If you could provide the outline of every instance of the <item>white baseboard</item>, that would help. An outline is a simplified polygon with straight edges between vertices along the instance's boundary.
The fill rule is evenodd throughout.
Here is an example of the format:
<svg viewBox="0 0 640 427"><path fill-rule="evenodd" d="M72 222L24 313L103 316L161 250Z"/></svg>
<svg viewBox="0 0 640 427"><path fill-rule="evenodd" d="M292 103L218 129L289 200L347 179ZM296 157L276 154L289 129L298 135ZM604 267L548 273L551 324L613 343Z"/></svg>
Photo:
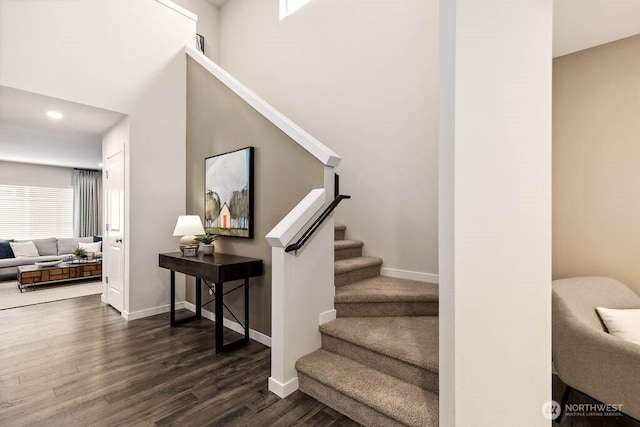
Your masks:
<svg viewBox="0 0 640 427"><path fill-rule="evenodd" d="M337 310L333 309L322 313L320 313L319 318L319 325L323 325L337 318Z"/></svg>
<svg viewBox="0 0 640 427"><path fill-rule="evenodd" d="M254 340L266 346L271 347L272 343L271 337L259 332L249 328L249 337ZM240 334L244 334L244 330L240 324L230 320L224 317L223 325L228 328ZM215 313L202 308L202 316L212 321L215 321ZM186 301L182 302L184 308L191 311L195 313L195 305L189 302Z"/></svg>
<svg viewBox="0 0 640 427"><path fill-rule="evenodd" d="M103 292L101 295L101 302L105 304L108 304L108 302L105 294Z"/></svg>
<svg viewBox="0 0 640 427"><path fill-rule="evenodd" d="M160 306L151 308L132 312L122 311L121 315L124 319L128 321L135 320L156 315L166 313L170 311L170 304ZM184 302L176 302L176 310L185 308Z"/></svg>
<svg viewBox="0 0 640 427"><path fill-rule="evenodd" d="M284 398L298 390L298 376L292 379L283 384L272 377L270 377L268 381L268 386L269 390L278 396Z"/></svg>
<svg viewBox="0 0 640 427"><path fill-rule="evenodd" d="M439 284L439 275L435 274L403 270L388 268L381 268L381 275L388 277L399 278L411 280Z"/></svg>

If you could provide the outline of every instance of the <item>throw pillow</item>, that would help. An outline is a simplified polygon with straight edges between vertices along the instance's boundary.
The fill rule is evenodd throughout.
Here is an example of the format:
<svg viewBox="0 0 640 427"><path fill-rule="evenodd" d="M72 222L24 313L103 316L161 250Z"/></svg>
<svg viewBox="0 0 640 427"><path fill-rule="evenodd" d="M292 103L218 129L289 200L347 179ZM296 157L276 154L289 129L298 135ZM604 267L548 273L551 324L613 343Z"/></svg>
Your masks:
<svg viewBox="0 0 640 427"><path fill-rule="evenodd" d="M85 249L87 253L92 252L94 253L101 252L101 248L102 242L90 243L79 242L79 248Z"/></svg>
<svg viewBox="0 0 640 427"><path fill-rule="evenodd" d="M0 259L12 258L16 258L13 252L9 243L13 242L13 238L8 240L0 240Z"/></svg>
<svg viewBox="0 0 640 427"><path fill-rule="evenodd" d="M67 255L72 254L74 250L78 248L78 238L59 238L57 242L58 251L58 255Z"/></svg>
<svg viewBox="0 0 640 427"><path fill-rule="evenodd" d="M31 240L26 242L11 242L9 243L14 254L16 258L23 257L38 257L39 255L38 251L35 245Z"/></svg>
<svg viewBox="0 0 640 427"><path fill-rule="evenodd" d="M602 320L610 334L634 343L640 345L640 309L611 309L600 307L596 308L598 314Z"/></svg>
<svg viewBox="0 0 640 427"><path fill-rule="evenodd" d="M34 239L32 240L36 247L40 256L53 256L57 255L57 238L45 238L43 239Z"/></svg>
<svg viewBox="0 0 640 427"><path fill-rule="evenodd" d="M93 242L102 242L103 239L102 236L93 236Z"/></svg>

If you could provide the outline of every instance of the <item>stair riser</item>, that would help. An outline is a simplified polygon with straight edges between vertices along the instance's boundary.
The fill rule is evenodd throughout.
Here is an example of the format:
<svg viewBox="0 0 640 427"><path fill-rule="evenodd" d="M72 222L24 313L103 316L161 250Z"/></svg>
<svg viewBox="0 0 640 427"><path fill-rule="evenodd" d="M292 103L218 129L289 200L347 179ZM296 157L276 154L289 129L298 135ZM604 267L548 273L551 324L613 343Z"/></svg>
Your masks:
<svg viewBox="0 0 640 427"><path fill-rule="evenodd" d="M335 230L334 235L334 240L345 240L345 238L346 230Z"/></svg>
<svg viewBox="0 0 640 427"><path fill-rule="evenodd" d="M438 302L391 302L389 303L336 303L337 317L386 317L409 316L438 316Z"/></svg>
<svg viewBox="0 0 640 427"><path fill-rule="evenodd" d="M401 427L405 425L383 414L367 405L352 398L306 375L299 373L298 377L299 385L299 390L359 423L365 426L396 427Z"/></svg>
<svg viewBox="0 0 640 427"><path fill-rule="evenodd" d="M429 370L409 364L399 360L353 344L326 334L322 334L322 347L323 349L350 359L369 367L385 373L407 382L413 384L437 394L438 392L438 374Z"/></svg>
<svg viewBox="0 0 640 427"><path fill-rule="evenodd" d="M335 286L341 286L358 281L373 277L380 275L380 268L382 268L378 265L355 270L340 274L335 274Z"/></svg>
<svg viewBox="0 0 640 427"><path fill-rule="evenodd" d="M351 248L337 249L336 248L334 257L335 261L347 259L354 258L362 256L362 247L357 247L359 248Z"/></svg>

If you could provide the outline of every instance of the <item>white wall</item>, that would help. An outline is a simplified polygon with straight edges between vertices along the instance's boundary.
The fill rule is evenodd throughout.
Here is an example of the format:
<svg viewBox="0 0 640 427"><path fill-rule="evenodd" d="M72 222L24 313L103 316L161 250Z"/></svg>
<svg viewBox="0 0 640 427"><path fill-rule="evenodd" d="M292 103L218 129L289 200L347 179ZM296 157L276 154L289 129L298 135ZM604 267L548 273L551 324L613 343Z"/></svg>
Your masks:
<svg viewBox="0 0 640 427"><path fill-rule="evenodd" d="M217 63L219 62L219 39L220 35L219 28L220 23L219 8L213 5L206 0L174 0L175 3L183 7L193 13L197 15L198 19L196 27L197 33L205 37L205 55Z"/></svg>
<svg viewBox="0 0 640 427"><path fill-rule="evenodd" d="M47 165L69 167L75 167L91 169L99 169L102 161L101 151L101 140L99 136L87 135L72 135L68 133L59 133L8 123L0 123L0 159L13 162L24 162Z"/></svg>
<svg viewBox="0 0 640 427"><path fill-rule="evenodd" d="M458 0L446 3L442 10L442 92L440 210L440 378L441 426L550 426L550 421L542 416L542 405L551 398L551 72L552 0L508 2L501 0Z"/></svg>
<svg viewBox="0 0 640 427"><path fill-rule="evenodd" d="M128 162L125 166L130 190L124 204L129 207L125 219L125 228L129 230L129 280L132 284L129 304L130 316L149 314L160 306L165 310L169 300L169 273L158 268L156 255L176 249L177 239L171 235L177 216L185 212L186 57L184 45L195 46L196 21L155 0L97 0L89 2L70 0L0 0L0 85L16 88L124 113L129 115L130 139Z"/></svg>
<svg viewBox="0 0 640 427"><path fill-rule="evenodd" d="M158 267L158 253L178 251L178 238L172 236L177 217L186 213L186 55L182 52L175 56L132 111L130 117L130 133L129 168L130 184L129 198L130 214L129 231L130 283L135 284L130 287L130 313L169 304L169 271ZM180 40L176 38L174 48L179 49ZM179 296L185 297L179 289ZM186 36L191 31L184 31Z"/></svg>
<svg viewBox="0 0 640 427"><path fill-rule="evenodd" d="M177 44L195 46L195 22L154 0L98 0L88 1L66 0L0 0L0 85L29 91L127 114L169 61L168 54L175 54Z"/></svg>
<svg viewBox="0 0 640 427"><path fill-rule="evenodd" d="M640 4L635 0L554 0L553 33L553 50L554 58L632 36L640 34Z"/></svg>
<svg viewBox="0 0 640 427"><path fill-rule="evenodd" d="M364 252L384 258L384 267L437 274L437 236L438 44L438 2L434 0L382 0L374 2L334 0L313 1L283 20L279 22L279 0L232 0L221 9L220 63L223 67L276 108L340 155L343 160L337 171L341 178L341 192L354 197L337 208L336 221L346 223L348 237L365 241Z"/></svg>
<svg viewBox="0 0 640 427"><path fill-rule="evenodd" d="M9 185L18 185L44 187L65 188L70 188L72 185L73 168L47 166L34 164L0 161L0 184Z"/></svg>

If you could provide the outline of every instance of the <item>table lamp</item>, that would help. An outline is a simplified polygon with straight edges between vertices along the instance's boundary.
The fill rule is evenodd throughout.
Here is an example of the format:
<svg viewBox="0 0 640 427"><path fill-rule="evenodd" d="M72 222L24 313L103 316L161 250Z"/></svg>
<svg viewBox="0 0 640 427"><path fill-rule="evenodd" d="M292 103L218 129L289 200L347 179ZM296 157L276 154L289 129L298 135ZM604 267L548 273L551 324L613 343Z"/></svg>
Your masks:
<svg viewBox="0 0 640 427"><path fill-rule="evenodd" d="M190 247L197 246L196 235L206 234L201 220L198 215L181 215L178 219L172 236L183 236L180 240L180 249L183 254L186 247Z"/></svg>

